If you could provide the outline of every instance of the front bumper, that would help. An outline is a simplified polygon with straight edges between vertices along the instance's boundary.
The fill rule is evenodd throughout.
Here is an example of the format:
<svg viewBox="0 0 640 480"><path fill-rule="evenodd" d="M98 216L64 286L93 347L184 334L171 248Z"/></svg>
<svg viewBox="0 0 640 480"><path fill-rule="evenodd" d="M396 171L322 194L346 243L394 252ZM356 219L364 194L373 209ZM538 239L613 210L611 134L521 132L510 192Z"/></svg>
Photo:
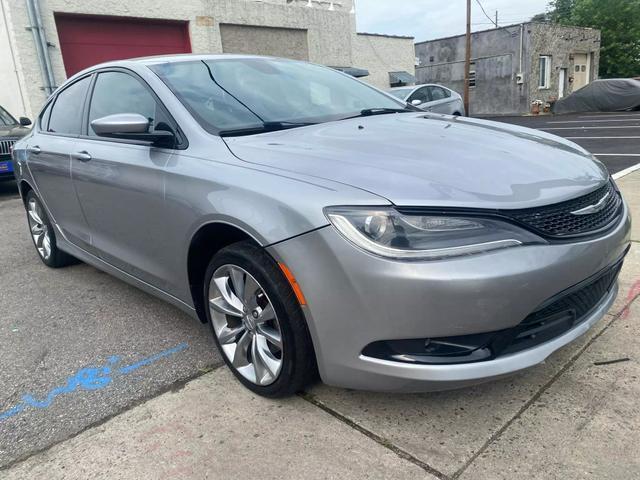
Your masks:
<svg viewBox="0 0 640 480"><path fill-rule="evenodd" d="M361 351L370 343L382 340L446 337L491 332L514 327L550 298L612 265L623 256L629 244L630 218L625 204L622 221L604 236L579 242L517 247L479 255L430 262L398 262L372 256L353 247L330 226L269 247L271 254L290 268L302 289L307 301L304 311L313 340L321 376L325 383L342 387L382 391L427 391L454 388L503 376L539 363L556 350L584 333L604 315L615 299L617 288L615 284L581 323L557 337L529 349L489 360L472 363L440 365L418 365L363 356Z"/></svg>

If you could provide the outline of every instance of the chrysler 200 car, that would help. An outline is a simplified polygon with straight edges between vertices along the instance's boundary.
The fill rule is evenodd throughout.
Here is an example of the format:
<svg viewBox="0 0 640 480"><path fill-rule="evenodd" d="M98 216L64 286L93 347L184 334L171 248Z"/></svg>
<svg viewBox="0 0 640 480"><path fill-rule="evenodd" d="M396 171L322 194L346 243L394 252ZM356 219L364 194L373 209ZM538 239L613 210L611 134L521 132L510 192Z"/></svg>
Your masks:
<svg viewBox="0 0 640 480"><path fill-rule="evenodd" d="M605 313L617 295L616 279L629 245L630 218L627 206L604 166L578 145L540 131L461 117L426 113L340 72L304 62L251 56L196 56L190 55L121 61L95 66L70 78L46 103L31 134L14 145L14 162L31 234L39 256L49 267L61 267L79 259L143 289L211 325L215 341L230 369L245 386L264 396L283 396L305 387L318 374L325 383L344 387L385 391L419 391L458 387L507 375L538 363L591 328Z"/></svg>

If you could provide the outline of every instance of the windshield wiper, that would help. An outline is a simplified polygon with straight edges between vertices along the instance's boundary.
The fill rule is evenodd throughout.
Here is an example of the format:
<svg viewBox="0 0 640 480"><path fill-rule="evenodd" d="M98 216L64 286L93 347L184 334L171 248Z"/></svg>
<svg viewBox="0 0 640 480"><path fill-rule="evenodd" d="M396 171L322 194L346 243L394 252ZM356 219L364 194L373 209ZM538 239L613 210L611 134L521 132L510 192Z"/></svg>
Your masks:
<svg viewBox="0 0 640 480"><path fill-rule="evenodd" d="M361 110L359 116L368 116L384 114L398 113L402 113L415 111L407 108L386 108L382 107L380 108L370 108Z"/></svg>
<svg viewBox="0 0 640 480"><path fill-rule="evenodd" d="M277 130L289 128L293 128L312 125L317 124L313 122L298 122L276 121L263 121L263 127L267 129L273 129Z"/></svg>
<svg viewBox="0 0 640 480"><path fill-rule="evenodd" d="M410 112L421 111L419 109L409 108L410 107L402 108L393 108L380 107L376 108L370 108L361 110L359 114L343 118L342 120L370 116L387 114L404 113Z"/></svg>
<svg viewBox="0 0 640 480"><path fill-rule="evenodd" d="M250 135L269 132L301 127L317 124L310 122L290 122L266 121L260 126L254 126L235 129L223 130L219 132L219 136L233 136Z"/></svg>

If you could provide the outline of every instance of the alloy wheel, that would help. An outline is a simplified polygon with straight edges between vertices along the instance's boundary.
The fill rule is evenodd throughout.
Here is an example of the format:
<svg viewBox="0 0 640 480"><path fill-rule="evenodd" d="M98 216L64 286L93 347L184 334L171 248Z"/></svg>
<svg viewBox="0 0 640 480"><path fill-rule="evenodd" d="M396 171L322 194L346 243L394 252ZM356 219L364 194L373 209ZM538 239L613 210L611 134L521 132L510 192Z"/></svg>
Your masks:
<svg viewBox="0 0 640 480"><path fill-rule="evenodd" d="M43 209L40 203L35 198L31 198L28 203L28 220L31 234L35 245L39 254L44 260L48 260L51 255L52 248L51 240L51 236L48 225L43 221L44 215Z"/></svg>
<svg viewBox="0 0 640 480"><path fill-rule="evenodd" d="M273 383L278 378L283 362L283 341L279 322L272 303L264 290L254 277L245 270L235 265L227 264L216 269L209 285L209 305L214 333L226 357L236 370L245 378L256 385L265 386Z"/></svg>

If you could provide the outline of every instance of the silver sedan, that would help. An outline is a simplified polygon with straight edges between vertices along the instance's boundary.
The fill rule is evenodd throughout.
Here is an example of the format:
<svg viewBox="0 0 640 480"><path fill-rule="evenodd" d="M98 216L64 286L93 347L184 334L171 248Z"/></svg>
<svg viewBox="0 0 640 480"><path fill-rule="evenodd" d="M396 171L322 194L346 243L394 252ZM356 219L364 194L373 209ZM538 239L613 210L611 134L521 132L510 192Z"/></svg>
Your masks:
<svg viewBox="0 0 640 480"><path fill-rule="evenodd" d="M250 56L202 56L153 57L103 64L78 73L58 89L43 108L31 133L14 145L13 160L33 242L44 265L57 268L82 260L169 302L211 326L215 343L238 380L261 396L283 396L298 391L317 378L336 386L384 391L418 391L458 387L500 377L542 362L550 354L585 332L602 318L617 295L617 276L629 246L629 210L603 165L580 146L543 132L491 122L426 113L346 75L324 67L296 61Z"/></svg>
<svg viewBox="0 0 640 480"><path fill-rule="evenodd" d="M423 85L404 87L398 87L388 90L388 93L406 102L423 110L431 112L459 116L464 116L465 112L464 103L462 98L459 94L452 90L443 86L434 84Z"/></svg>

